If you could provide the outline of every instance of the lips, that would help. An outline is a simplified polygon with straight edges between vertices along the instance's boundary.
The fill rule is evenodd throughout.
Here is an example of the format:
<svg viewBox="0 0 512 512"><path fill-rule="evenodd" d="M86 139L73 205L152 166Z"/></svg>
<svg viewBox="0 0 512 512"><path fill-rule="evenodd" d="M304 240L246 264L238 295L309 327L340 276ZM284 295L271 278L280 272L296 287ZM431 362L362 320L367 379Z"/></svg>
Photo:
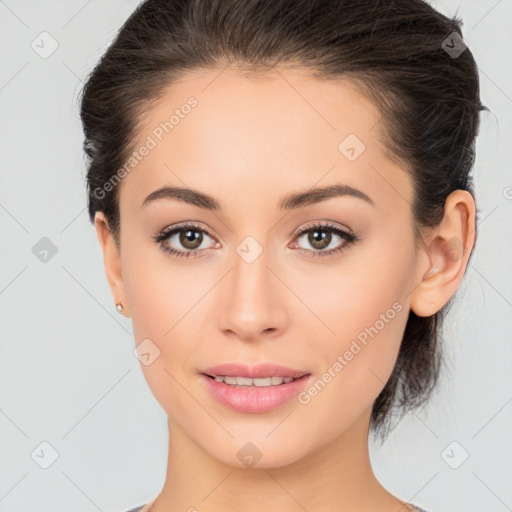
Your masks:
<svg viewBox="0 0 512 512"><path fill-rule="evenodd" d="M239 363L227 363L206 368L200 372L212 378L223 376L248 378L253 379L259 379L273 377L291 378L296 379L310 374L310 372L303 370L290 368L285 366L273 363L264 363L253 366L249 366Z"/></svg>
<svg viewBox="0 0 512 512"><path fill-rule="evenodd" d="M201 373L201 381L210 395L222 405L238 412L249 413L265 413L276 409L288 403L308 386L314 378L310 373L301 377L293 379L289 382L276 385L257 386L251 385L235 385L223 382L223 378L218 376L214 378ZM281 371L288 373L298 371L281 367ZM231 376L226 379L247 379L239 376L235 377ZM257 370L263 372L270 372L268 367ZM273 377L273 379L284 379L284 377ZM222 367L222 371L226 371L226 367ZM240 371L240 367L236 367L236 371ZM267 377L261 380L271 380ZM245 371L249 371L247 366ZM253 383L259 380L253 381L249 378Z"/></svg>

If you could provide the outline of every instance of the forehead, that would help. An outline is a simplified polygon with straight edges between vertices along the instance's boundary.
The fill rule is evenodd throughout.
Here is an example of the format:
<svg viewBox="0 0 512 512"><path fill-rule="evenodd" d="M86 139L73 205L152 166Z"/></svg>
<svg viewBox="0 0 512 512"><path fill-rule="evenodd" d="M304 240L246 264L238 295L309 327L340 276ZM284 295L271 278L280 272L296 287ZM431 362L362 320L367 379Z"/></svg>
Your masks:
<svg viewBox="0 0 512 512"><path fill-rule="evenodd" d="M143 113L135 140L135 148L151 147L122 182L123 195L133 202L141 203L147 195L162 185L172 185L204 190L216 197L228 195L242 205L259 193L272 197L273 191L288 191L340 182L361 189L373 198L391 193L395 202L397 193L410 198L412 193L407 175L398 165L387 158L385 149L380 140L381 115L377 107L361 92L356 83L346 80L327 80L316 78L306 71L275 69L262 76L248 76L231 69L190 71L168 87L162 96Z"/></svg>
<svg viewBox="0 0 512 512"><path fill-rule="evenodd" d="M243 150L253 148L256 141L269 143L277 137L277 142L286 142L286 148L303 147L305 139L314 141L316 133L324 139L326 146L337 148L337 142L349 133L353 133L373 144L378 142L381 115L374 103L364 96L357 84L347 79L328 80L316 78L305 70L272 70L263 75L249 75L229 68L222 70L199 70L187 72L165 90L157 102L145 111L141 119L143 128L138 137L142 137L176 114L175 119L171 121L173 139L191 136L187 128L194 130L194 138L207 150L212 144L217 145L228 136L230 141L235 140ZM198 105L190 109L186 106L192 97Z"/></svg>

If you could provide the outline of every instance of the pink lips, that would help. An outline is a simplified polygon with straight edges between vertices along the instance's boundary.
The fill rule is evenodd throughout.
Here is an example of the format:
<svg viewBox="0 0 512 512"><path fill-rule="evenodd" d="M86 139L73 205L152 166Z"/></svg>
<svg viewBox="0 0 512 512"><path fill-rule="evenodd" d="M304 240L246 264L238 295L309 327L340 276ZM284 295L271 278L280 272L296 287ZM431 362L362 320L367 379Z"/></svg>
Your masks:
<svg viewBox="0 0 512 512"><path fill-rule="evenodd" d="M248 367L238 363L207 367L203 372L202 378L207 388L219 402L229 408L242 412L260 413L272 410L287 402L299 393L312 379L311 374L305 371L296 370L275 364L262 364L252 367ZM263 378L275 376L290 377L296 379L291 382L273 386L258 387L252 386L242 386L238 387L216 381L212 376L236 376L252 378Z"/></svg>

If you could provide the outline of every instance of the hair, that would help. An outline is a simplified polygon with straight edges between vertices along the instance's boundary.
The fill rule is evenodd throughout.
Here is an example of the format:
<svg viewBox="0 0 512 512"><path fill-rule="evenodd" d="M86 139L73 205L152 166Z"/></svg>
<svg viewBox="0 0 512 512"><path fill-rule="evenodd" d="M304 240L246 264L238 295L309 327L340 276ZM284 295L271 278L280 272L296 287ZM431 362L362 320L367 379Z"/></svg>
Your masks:
<svg viewBox="0 0 512 512"><path fill-rule="evenodd" d="M85 137L84 148L87 158L88 211L92 223L97 210L103 212L118 249L120 244L119 186L104 186L120 176L115 174L127 161L134 149L134 137L143 116L187 71L217 69L229 66L251 77L263 76L277 66L306 69L314 76L326 80L350 79L380 110L383 129L380 134L389 157L402 164L411 177L414 191L412 210L415 238L419 244L421 228L435 228L442 221L446 197L456 189L467 190L475 198L470 172L474 162L480 110L490 110L480 103L477 66L468 47L458 55L449 54L443 41L462 41L461 19L446 17L421 0L247 0L147 0L140 4L123 25L114 40L89 75L81 93L81 118ZM443 317L453 302L453 297L440 311L429 317L420 317L410 310L393 373L372 405L371 428L385 440L393 410L400 410L402 414L425 403L438 382L442 361L440 340Z"/></svg>

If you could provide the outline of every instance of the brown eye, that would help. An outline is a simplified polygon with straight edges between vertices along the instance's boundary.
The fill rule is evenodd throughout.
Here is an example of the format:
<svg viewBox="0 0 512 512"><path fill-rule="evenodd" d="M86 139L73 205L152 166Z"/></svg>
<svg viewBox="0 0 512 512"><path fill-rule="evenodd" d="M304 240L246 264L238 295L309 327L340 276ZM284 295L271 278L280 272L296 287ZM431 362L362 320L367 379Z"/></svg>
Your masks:
<svg viewBox="0 0 512 512"><path fill-rule="evenodd" d="M308 240L312 247L316 249L322 250L329 246L332 238L332 234L328 231L323 229L315 229L309 231Z"/></svg>
<svg viewBox="0 0 512 512"><path fill-rule="evenodd" d="M196 257L208 247L207 243L202 249L201 247L207 238L213 239L206 231L198 226L191 224L180 225L163 231L153 239L166 252L174 256L183 257ZM215 244L215 241L210 247Z"/></svg>
<svg viewBox="0 0 512 512"><path fill-rule="evenodd" d="M300 231L296 238L299 239L307 234L307 242L313 250L304 248L297 243L293 247L299 249L309 257L326 257L342 251L351 244L360 241L356 234L346 231L335 225L327 223L314 225ZM337 238L339 241L338 245L328 250L324 250Z"/></svg>
<svg viewBox="0 0 512 512"><path fill-rule="evenodd" d="M179 240L181 245L185 248L191 250L197 249L201 244L203 237L202 233L198 230L190 229L185 230L180 230L179 233L180 233Z"/></svg>

